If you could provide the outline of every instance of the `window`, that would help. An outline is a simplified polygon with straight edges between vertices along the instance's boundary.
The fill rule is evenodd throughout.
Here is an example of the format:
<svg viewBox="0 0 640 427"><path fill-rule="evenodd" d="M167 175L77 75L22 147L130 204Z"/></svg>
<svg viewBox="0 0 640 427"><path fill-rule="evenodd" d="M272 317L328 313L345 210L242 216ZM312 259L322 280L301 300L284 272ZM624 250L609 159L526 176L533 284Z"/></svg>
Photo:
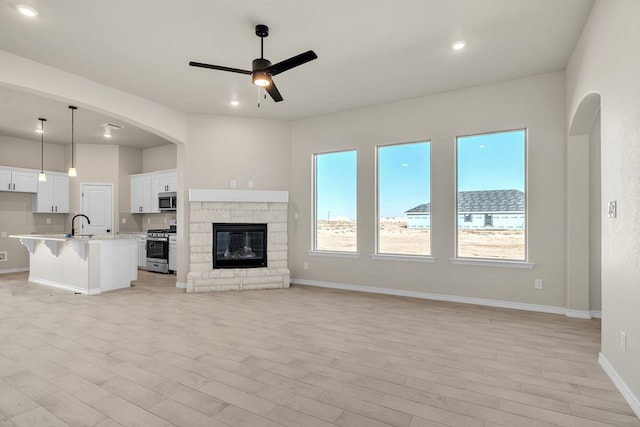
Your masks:
<svg viewBox="0 0 640 427"><path fill-rule="evenodd" d="M314 250L323 251L356 252L357 245L356 188L357 157L355 150L320 154L314 154L315 194L315 217Z"/></svg>
<svg viewBox="0 0 640 427"><path fill-rule="evenodd" d="M526 146L526 130L511 131L461 137L457 137L457 257L514 260L526 260L525 158Z"/></svg>
<svg viewBox="0 0 640 427"><path fill-rule="evenodd" d="M430 142L419 142L384 146L379 146L377 150L378 196L378 242L377 252L381 254L420 255L426 256L430 255L430 233L431 215L430 192Z"/></svg>

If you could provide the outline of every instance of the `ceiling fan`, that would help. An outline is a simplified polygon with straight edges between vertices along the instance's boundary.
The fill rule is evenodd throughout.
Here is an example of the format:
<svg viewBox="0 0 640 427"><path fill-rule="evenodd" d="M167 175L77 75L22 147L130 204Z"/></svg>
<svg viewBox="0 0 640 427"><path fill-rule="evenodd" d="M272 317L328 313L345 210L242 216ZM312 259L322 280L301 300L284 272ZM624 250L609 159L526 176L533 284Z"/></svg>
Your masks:
<svg viewBox="0 0 640 427"><path fill-rule="evenodd" d="M272 77L281 73L308 62L318 57L312 49L275 64L264 58L263 48L264 38L268 37L269 29L266 25L260 24L255 26L255 33L261 40L261 54L260 58L254 59L252 63L252 71L191 61L188 65L192 66L211 69L251 75L253 84L260 87L263 87L275 102L281 102L283 98L273 81Z"/></svg>

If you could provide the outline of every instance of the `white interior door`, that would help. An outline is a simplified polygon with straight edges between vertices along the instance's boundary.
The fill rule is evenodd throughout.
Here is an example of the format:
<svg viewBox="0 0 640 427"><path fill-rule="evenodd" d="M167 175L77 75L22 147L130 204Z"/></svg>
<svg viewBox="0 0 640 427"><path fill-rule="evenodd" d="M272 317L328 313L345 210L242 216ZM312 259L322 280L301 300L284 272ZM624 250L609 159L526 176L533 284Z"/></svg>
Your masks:
<svg viewBox="0 0 640 427"><path fill-rule="evenodd" d="M77 217L75 226L78 234L100 234L111 233L113 230L113 184L83 184L81 186L81 201L82 199L81 213L87 216L91 223L88 225L86 219Z"/></svg>

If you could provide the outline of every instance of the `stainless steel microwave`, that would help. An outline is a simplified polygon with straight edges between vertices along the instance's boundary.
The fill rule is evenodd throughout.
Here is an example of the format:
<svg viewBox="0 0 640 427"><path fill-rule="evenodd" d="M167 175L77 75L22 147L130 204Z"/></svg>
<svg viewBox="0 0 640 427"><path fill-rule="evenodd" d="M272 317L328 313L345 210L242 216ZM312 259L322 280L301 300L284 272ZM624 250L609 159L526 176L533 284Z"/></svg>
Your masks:
<svg viewBox="0 0 640 427"><path fill-rule="evenodd" d="M176 192L162 192L158 194L158 207L161 212L176 211L177 203L177 197Z"/></svg>

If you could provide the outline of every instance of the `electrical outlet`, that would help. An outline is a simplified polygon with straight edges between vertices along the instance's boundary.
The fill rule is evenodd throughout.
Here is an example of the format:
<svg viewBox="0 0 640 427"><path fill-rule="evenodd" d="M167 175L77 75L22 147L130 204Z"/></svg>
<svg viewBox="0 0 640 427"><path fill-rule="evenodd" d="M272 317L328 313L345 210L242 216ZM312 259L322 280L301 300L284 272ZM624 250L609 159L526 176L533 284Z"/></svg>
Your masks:
<svg viewBox="0 0 640 427"><path fill-rule="evenodd" d="M543 289L543 280L541 279L535 279L534 282L535 289Z"/></svg>
<svg viewBox="0 0 640 427"><path fill-rule="evenodd" d="M8 261L7 260L7 253L6 251L2 251L1 253L0 251L0 262Z"/></svg>
<svg viewBox="0 0 640 427"><path fill-rule="evenodd" d="M51 223L51 218L46 218L46 224L50 225Z"/></svg>
<svg viewBox="0 0 640 427"><path fill-rule="evenodd" d="M231 188L235 188L236 186L236 182L235 180L231 180L230 182L230 186Z"/></svg>
<svg viewBox="0 0 640 427"><path fill-rule="evenodd" d="M1 236L1 237L5 238L7 237L7 233L6 231L2 231Z"/></svg>
<svg viewBox="0 0 640 427"><path fill-rule="evenodd" d="M309 266L308 262L304 262L303 265L303 267L306 271L309 267Z"/></svg>
<svg viewBox="0 0 640 427"><path fill-rule="evenodd" d="M126 224L126 218L123 217L122 220L122 224Z"/></svg>
<svg viewBox="0 0 640 427"><path fill-rule="evenodd" d="M621 331L620 334L620 347L622 352L625 353L627 352L627 336L625 332Z"/></svg>
<svg viewBox="0 0 640 427"><path fill-rule="evenodd" d="M617 202L615 201L611 201L609 202L608 203L608 218L616 218L617 216Z"/></svg>
<svg viewBox="0 0 640 427"><path fill-rule="evenodd" d="M254 184L255 183L251 180L249 180L248 183L248 188L253 188Z"/></svg>
<svg viewBox="0 0 640 427"><path fill-rule="evenodd" d="M151 223L151 219L149 217L147 220L148 225L149 224Z"/></svg>

